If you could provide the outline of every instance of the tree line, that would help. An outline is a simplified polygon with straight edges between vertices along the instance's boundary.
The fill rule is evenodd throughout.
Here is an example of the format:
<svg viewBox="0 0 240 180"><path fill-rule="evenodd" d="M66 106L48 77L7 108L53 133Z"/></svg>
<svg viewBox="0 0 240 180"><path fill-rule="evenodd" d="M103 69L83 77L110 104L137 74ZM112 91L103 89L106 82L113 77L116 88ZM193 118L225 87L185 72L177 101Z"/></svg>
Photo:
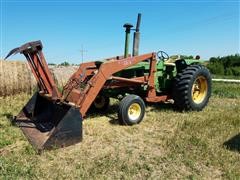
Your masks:
<svg viewBox="0 0 240 180"><path fill-rule="evenodd" d="M240 76L240 54L234 54L236 55L231 55L220 57L211 57L207 63L206 63L208 68L212 74L219 75L236 76ZM63 62L59 64L58 65L64 66L75 65L79 65L77 64L71 64L66 61ZM180 58L187 59L193 59L195 58L191 55L189 56L183 55L181 55ZM177 54L170 57L176 59L178 58ZM49 65L56 65L58 64L53 63L49 63Z"/></svg>
<svg viewBox="0 0 240 180"><path fill-rule="evenodd" d="M212 57L209 59L209 63L207 65L208 68L212 74L220 75L235 76L240 76L240 54L236 54L234 55L230 55L222 57Z"/></svg>

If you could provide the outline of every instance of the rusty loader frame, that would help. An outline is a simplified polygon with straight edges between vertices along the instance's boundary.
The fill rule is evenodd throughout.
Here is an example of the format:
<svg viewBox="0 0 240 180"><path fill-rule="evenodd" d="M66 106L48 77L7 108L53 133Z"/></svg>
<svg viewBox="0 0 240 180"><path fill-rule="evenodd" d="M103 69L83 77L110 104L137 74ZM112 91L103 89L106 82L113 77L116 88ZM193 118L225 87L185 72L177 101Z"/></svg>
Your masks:
<svg viewBox="0 0 240 180"><path fill-rule="evenodd" d="M113 59L106 61L108 62L102 63L98 68L94 62L86 63L81 64L77 72L72 76L67 84L64 88L64 91L68 91L64 94L68 94L62 98L65 100L71 102L78 106L82 116L86 116L85 115L92 103L103 88L108 88L112 89L114 88L129 87L143 85L147 85L148 87L147 91L147 95L144 99L148 102L156 102L165 101L167 98L167 96L157 96L155 88L155 83L156 61L156 53L150 53L148 54L120 59ZM150 66L149 75L140 77L132 78L126 78L115 76L114 74L123 70L138 63L149 59ZM84 89L78 89L73 87L79 87L80 83L84 82L87 78L87 84ZM79 79L81 81L79 84ZM112 79L114 81L111 83Z"/></svg>
<svg viewBox="0 0 240 180"><path fill-rule="evenodd" d="M26 136L33 146L40 150L43 149L50 149L54 147L62 147L74 144L82 139L82 119L101 90L105 88L111 88L130 87L144 85L148 86L145 100L149 102L157 102L164 101L168 98L167 95L161 96L157 96L155 88L156 57L156 53L150 53L138 56L128 57L127 58L121 57L112 58L103 63L97 62L99 61L93 62L82 63L77 71L71 77L64 87L62 92L59 92L48 67L42 51L42 45L41 41L37 41L27 43L18 48L16 48L9 53L7 57L13 54L22 53L26 58L34 76L36 78L39 90L30 100L15 119L15 121L21 128ZM150 67L148 75L134 78L126 78L114 76L114 74L143 61L149 61Z"/></svg>

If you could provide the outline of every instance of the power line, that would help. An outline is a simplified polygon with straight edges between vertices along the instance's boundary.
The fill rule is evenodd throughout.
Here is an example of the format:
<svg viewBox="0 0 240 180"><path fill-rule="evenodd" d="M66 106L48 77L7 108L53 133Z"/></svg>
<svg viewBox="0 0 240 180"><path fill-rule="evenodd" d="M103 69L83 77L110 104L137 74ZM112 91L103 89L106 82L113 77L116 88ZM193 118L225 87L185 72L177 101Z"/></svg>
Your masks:
<svg viewBox="0 0 240 180"><path fill-rule="evenodd" d="M82 44L80 52L81 54L82 62L83 64L84 54L85 53L89 52L86 50L84 50L84 49Z"/></svg>

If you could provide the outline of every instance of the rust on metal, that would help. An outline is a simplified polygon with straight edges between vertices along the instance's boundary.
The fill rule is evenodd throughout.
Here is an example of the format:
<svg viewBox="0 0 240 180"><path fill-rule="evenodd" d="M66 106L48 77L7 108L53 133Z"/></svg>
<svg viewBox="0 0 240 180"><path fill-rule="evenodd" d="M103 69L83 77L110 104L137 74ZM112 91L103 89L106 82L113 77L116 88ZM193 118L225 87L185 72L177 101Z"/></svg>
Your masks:
<svg viewBox="0 0 240 180"><path fill-rule="evenodd" d="M82 137L82 118L78 108L65 103L61 103L55 102L43 96L36 92L33 96L16 117L15 122L22 130L24 134L32 145L39 150L47 149L51 149L59 147L63 147L71 145L81 141Z"/></svg>

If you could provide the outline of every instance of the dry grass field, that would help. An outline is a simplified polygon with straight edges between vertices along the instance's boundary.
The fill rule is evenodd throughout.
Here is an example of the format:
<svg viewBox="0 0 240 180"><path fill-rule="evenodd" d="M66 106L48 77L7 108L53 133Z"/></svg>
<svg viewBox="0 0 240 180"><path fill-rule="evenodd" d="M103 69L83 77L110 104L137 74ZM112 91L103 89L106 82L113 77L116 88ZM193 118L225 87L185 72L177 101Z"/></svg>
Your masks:
<svg viewBox="0 0 240 180"><path fill-rule="evenodd" d="M2 60L0 58L0 96L5 96L17 94L23 92L31 93L32 92L36 89L36 81L26 61L22 61ZM50 71L52 74L54 79L57 86L62 87L64 86L73 73L77 71L78 67L76 66L70 66L50 65L49 67Z"/></svg>
<svg viewBox="0 0 240 180"><path fill-rule="evenodd" d="M83 123L84 133L84 137L83 142L66 148L49 151L44 152L40 155L36 153L26 140L19 128L12 126L8 119L17 114L25 103L29 99L30 95L22 94L0 98L0 179L78 179L82 178L87 179L240 179L240 96L239 85L235 84L229 84L214 83L213 95L208 105L202 112L184 112L182 113L174 111L170 104L162 104L148 105L145 119L141 124L133 126L122 126L117 123L117 101L111 101L111 106L105 114L90 114Z"/></svg>

